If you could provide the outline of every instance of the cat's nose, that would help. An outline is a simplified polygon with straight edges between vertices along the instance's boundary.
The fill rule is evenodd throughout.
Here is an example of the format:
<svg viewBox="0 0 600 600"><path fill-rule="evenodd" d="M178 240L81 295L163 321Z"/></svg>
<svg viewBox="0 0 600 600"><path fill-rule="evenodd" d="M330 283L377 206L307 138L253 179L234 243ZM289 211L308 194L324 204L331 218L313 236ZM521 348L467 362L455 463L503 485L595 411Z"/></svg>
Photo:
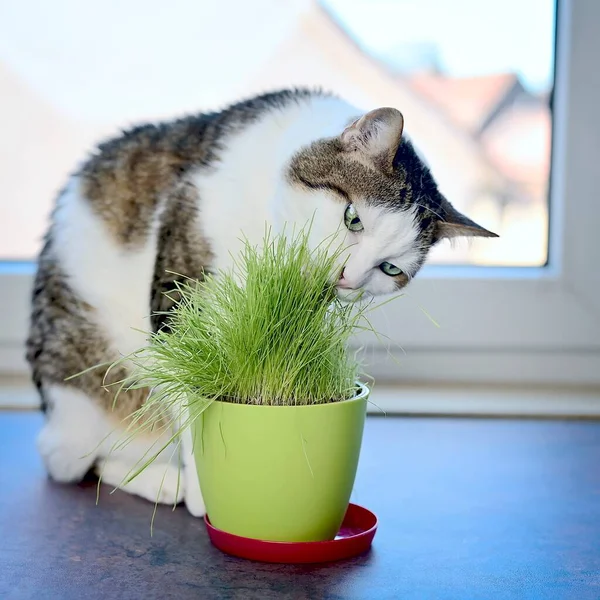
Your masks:
<svg viewBox="0 0 600 600"><path fill-rule="evenodd" d="M337 284L338 289L339 288L348 289L353 289L351 284L345 279L345 267L341 272L339 280Z"/></svg>

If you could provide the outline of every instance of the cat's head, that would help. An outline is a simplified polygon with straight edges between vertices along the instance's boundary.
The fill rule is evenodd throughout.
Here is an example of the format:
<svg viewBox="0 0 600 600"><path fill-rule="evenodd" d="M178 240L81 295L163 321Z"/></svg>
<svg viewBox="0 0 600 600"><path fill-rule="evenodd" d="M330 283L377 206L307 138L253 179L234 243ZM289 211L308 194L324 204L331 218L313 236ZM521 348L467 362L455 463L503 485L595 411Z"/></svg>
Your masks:
<svg viewBox="0 0 600 600"><path fill-rule="evenodd" d="M348 248L344 268L340 270L338 293L342 298L351 299L359 292L372 296L393 293L405 286L421 268L431 247L444 238L465 237L497 237L456 210L440 192L428 168L418 156L409 140L403 137L404 118L397 109L381 108L370 112L348 125L339 135L316 141L300 150L289 164L288 181L299 191L311 195L310 206L318 206L317 217L322 232L334 234L336 229L343 232L343 242Z"/></svg>

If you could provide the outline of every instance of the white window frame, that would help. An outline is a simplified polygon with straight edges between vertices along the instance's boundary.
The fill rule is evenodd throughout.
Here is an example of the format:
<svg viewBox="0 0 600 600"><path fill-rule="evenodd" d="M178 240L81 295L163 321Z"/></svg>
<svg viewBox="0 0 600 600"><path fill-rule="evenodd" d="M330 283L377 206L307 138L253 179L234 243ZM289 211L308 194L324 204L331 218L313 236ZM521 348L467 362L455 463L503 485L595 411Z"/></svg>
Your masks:
<svg viewBox="0 0 600 600"><path fill-rule="evenodd" d="M373 325L394 340L391 350L367 337L356 341L370 345L366 354L368 371L379 381L401 382L450 382L561 385L600 385L600 234L600 120L597 115L600 104L600 71L594 63L600 54L600 38L594 25L600 21L600 3L593 0L561 0L558 4L556 69L551 189L550 264L545 268L426 267L409 288L407 296L395 301L373 315ZM23 345L28 321L29 301L34 269L33 265L0 263L0 373L26 373ZM436 328L419 307L424 308L442 327Z"/></svg>

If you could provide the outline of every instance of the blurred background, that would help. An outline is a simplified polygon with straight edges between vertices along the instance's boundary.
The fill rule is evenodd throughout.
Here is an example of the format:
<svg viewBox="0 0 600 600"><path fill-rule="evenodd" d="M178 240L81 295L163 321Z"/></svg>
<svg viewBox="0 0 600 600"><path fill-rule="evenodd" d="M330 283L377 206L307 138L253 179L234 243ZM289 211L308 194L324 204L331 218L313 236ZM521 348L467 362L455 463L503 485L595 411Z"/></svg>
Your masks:
<svg viewBox="0 0 600 600"><path fill-rule="evenodd" d="M140 121L175 117L194 111L217 109L242 97L290 85L320 86L341 95L365 110L386 105L401 108L406 120L406 130L427 159L446 197L476 220L502 236L492 244L478 241L453 248L442 246L432 255L433 262L495 266L538 266L546 264L548 239L548 194L552 130L549 103L553 85L555 8L553 0L453 0L253 0L249 2L174 1L167 3L107 0L101 3L58 0L49 3L29 0L3 3L0 9L0 198L0 259L29 261L37 254L53 199L70 171L98 141Z"/></svg>

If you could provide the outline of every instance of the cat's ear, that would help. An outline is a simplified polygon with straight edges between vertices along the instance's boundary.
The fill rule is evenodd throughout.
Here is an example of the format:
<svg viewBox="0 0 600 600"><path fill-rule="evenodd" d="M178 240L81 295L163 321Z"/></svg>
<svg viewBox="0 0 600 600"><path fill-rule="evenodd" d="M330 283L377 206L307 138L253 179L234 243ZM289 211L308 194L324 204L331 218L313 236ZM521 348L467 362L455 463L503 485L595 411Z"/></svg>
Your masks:
<svg viewBox="0 0 600 600"><path fill-rule="evenodd" d="M494 238L500 236L482 227L458 211L444 198L441 205L442 213L444 218L437 221L435 233L437 239L464 237L481 237Z"/></svg>
<svg viewBox="0 0 600 600"><path fill-rule="evenodd" d="M393 172L393 160L401 140L405 120L399 110L387 107L373 110L359 118L345 129L341 136L342 145L346 151L359 153L361 157L368 159L385 172Z"/></svg>

